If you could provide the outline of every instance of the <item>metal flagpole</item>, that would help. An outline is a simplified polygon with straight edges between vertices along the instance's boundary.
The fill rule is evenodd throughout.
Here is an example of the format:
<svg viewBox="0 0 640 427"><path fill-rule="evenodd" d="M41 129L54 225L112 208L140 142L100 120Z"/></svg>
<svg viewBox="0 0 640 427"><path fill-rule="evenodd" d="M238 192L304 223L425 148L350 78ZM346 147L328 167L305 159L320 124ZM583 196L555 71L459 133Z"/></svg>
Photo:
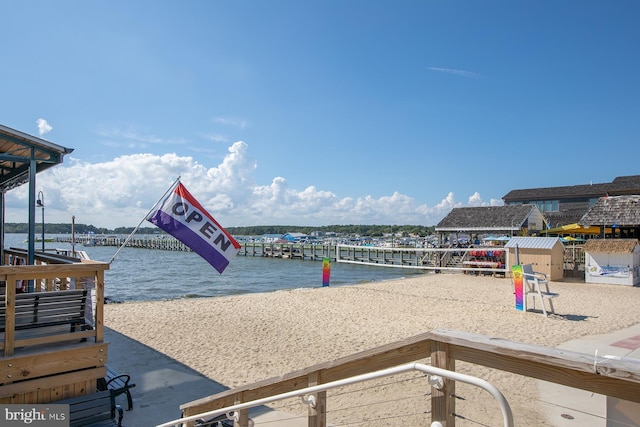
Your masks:
<svg viewBox="0 0 640 427"><path fill-rule="evenodd" d="M170 187L158 200L147 213L140 222L128 236L122 244L114 254L109 262L110 265L115 259L124 246L126 245L137 231L148 216L165 197L169 193L173 190L180 180L180 176L178 176L174 182Z"/></svg>

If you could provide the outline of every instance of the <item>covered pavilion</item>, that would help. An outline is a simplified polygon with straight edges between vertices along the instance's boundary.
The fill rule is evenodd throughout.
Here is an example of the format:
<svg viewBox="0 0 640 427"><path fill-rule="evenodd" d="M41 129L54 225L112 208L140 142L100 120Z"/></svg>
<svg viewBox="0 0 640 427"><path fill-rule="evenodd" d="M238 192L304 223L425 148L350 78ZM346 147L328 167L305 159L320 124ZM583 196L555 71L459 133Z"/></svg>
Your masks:
<svg viewBox="0 0 640 427"><path fill-rule="evenodd" d="M50 142L40 138L0 125L0 251L4 251L5 201L5 196L7 192L24 184L28 184L28 250L27 265L33 265L35 257L36 190L36 174L63 162L64 156L74 150ZM0 263L4 258L4 252L0 256Z"/></svg>

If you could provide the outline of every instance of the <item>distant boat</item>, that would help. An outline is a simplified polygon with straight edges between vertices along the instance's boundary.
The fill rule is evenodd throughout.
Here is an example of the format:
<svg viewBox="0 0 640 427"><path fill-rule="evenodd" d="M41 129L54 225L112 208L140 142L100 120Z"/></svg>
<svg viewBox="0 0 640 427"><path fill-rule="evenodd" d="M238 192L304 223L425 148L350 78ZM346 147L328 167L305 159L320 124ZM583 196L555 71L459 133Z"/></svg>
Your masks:
<svg viewBox="0 0 640 427"><path fill-rule="evenodd" d="M56 256L57 255L64 256L78 259L79 260L90 260L89 256L88 255L85 251L81 251L66 249L55 249Z"/></svg>

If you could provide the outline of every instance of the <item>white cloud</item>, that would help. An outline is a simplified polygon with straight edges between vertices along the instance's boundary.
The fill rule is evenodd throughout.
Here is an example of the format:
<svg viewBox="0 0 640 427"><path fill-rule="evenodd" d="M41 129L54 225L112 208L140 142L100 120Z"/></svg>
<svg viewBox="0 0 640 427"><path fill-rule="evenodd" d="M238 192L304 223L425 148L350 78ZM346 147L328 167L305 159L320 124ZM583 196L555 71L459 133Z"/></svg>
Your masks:
<svg viewBox="0 0 640 427"><path fill-rule="evenodd" d="M457 75L463 77L479 78L481 76L480 75L474 72L454 69L437 67L428 67L429 70L443 73Z"/></svg>
<svg viewBox="0 0 640 427"><path fill-rule="evenodd" d="M236 128L243 129L248 125L247 120L238 118L220 117L215 117L214 119L213 117L213 122L219 124L227 126L235 127Z"/></svg>
<svg viewBox="0 0 640 427"><path fill-rule="evenodd" d="M471 206L488 206L489 204L483 201L481 197L479 192L476 192L468 198L468 205Z"/></svg>
<svg viewBox="0 0 640 427"><path fill-rule="evenodd" d="M202 133L198 135L205 139L216 143L225 143L229 142L229 138L226 136L222 134L216 133L212 133L204 134Z"/></svg>
<svg viewBox="0 0 640 427"><path fill-rule="evenodd" d="M41 137L42 136L49 132L53 129L52 126L44 119L40 118L36 121L38 129L38 133Z"/></svg>
<svg viewBox="0 0 640 427"><path fill-rule="evenodd" d="M152 146L165 145L183 145L188 142L182 138L172 138L168 139L159 137L148 132L140 129L132 125L126 125L128 126L105 128L96 131L103 139L102 144L113 147L125 147L133 149L145 150Z"/></svg>
<svg viewBox="0 0 640 427"><path fill-rule="evenodd" d="M413 197L398 192L377 198L367 195L359 197L338 197L335 193L310 186L301 190L292 188L284 177L274 177L270 184L263 185L254 183L254 173L258 164L249 156L247 143L239 141L232 144L222 162L215 167L208 168L191 157L181 157L171 153L162 155L140 154L122 156L103 163L87 163L69 156L64 164L37 175L37 189L45 194L47 222L70 222L73 215L78 223L111 228L137 225L178 176L189 190L210 213L224 226L276 225L385 224L410 224L435 225L454 207L462 206L451 191L438 205L419 204ZM7 222L27 222L27 186L21 186L7 194ZM468 205L481 206L488 205L477 192L468 198ZM492 199L491 204L499 202Z"/></svg>

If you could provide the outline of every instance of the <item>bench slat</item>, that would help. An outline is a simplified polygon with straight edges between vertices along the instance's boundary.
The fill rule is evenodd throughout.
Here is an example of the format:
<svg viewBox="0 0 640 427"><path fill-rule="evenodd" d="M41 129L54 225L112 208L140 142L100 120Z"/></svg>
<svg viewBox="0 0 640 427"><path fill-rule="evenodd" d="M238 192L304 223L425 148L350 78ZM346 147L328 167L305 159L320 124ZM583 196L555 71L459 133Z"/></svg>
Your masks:
<svg viewBox="0 0 640 427"><path fill-rule="evenodd" d="M80 289L78 290L60 291L24 294L17 294L15 301L15 329L20 330L68 324L72 326L85 324L85 308L87 297L87 290ZM0 332L4 331L6 316L6 295L0 295Z"/></svg>
<svg viewBox="0 0 640 427"><path fill-rule="evenodd" d="M114 393L108 390L86 395L80 396L73 398L52 402L56 404L65 404L69 405L70 427L90 426L101 425L111 425L115 424L114 417L116 409L118 410L119 420L121 420L121 409L115 406ZM103 424L106 420L107 424Z"/></svg>

